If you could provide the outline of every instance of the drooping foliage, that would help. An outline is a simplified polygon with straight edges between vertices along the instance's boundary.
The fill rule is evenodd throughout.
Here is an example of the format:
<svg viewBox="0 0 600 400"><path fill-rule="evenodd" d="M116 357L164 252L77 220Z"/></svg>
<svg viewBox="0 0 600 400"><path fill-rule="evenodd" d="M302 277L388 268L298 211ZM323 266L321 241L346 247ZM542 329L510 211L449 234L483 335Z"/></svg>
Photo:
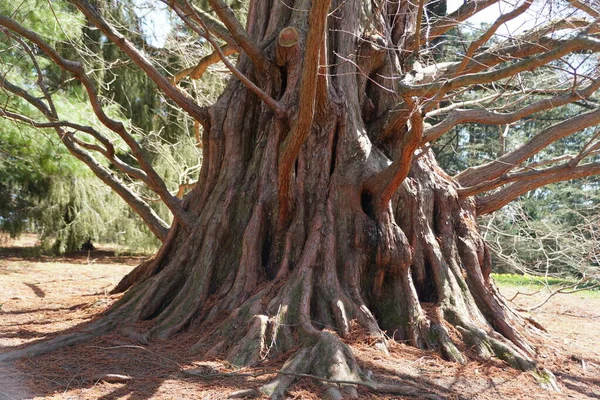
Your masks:
<svg viewBox="0 0 600 400"><path fill-rule="evenodd" d="M76 250L87 240L116 243L140 250L154 249L159 243L143 223L133 215L131 209L68 152L56 137L44 130L23 126L2 118L0 122L0 229L14 236L26 231L40 233L44 247L60 252ZM80 57L92 73L100 92L102 102L109 114L135 128L137 139L143 142L146 154L174 192L189 190L199 167L198 160L199 152L194 123L160 93L144 73L127 61L119 48L85 20L68 2L53 2L51 9L45 1L30 0L14 6L4 2L0 7L0 14L17 16L68 57ZM129 38L149 52L156 59L164 60L167 73L174 73L196 53L207 52L204 45L180 41L176 34L166 37L160 47L154 47L143 33L144 16L134 2L99 2L115 23L126 28ZM47 58L38 57L38 62L59 113L85 125L93 113L81 84L73 80ZM35 86L38 75L24 49L14 46L5 31L0 44L1 50L0 59L3 65L10 65L6 78L20 85ZM201 101L210 101L222 85L218 73L208 77L214 84L189 87ZM149 204L167 221L171 218L168 209L141 184L132 189L150 199ZM2 99L10 110L28 115L37 115L25 101L0 93ZM116 152L124 159L132 160L129 151L119 146ZM37 48L31 51L38 56ZM38 89L37 96L44 95ZM120 139L113 137L118 145Z"/></svg>

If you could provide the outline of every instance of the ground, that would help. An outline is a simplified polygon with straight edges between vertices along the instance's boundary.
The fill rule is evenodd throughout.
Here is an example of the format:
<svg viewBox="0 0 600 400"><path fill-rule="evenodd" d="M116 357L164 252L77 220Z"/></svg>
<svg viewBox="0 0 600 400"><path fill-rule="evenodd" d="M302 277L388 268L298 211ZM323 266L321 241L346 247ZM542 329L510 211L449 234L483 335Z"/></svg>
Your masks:
<svg viewBox="0 0 600 400"><path fill-rule="evenodd" d="M453 399L579 399L600 398L600 348L597 337L600 330L600 293L580 292L568 295L557 295L541 308L530 314L549 331L536 340L540 351L538 363L553 372L557 379L559 393L542 389L532 374L517 371L498 360L470 362L464 365L444 361L436 354L416 349L400 343L392 343L389 356L374 350L358 331L350 343L363 370L372 370L374 379L383 382L394 382L423 387L444 398ZM181 371L197 367L209 374L232 372L231 368L218 360L201 361L188 350L196 341L193 333L185 333L167 341L155 341L145 347L135 344L119 334L114 333L75 347L68 348L35 358L21 360L8 365L0 365L0 399L48 398L53 399L222 399L239 390L258 387L272 379L273 375L254 377L218 377L210 379L188 376ZM115 284L140 261L141 257L117 256L110 249L75 254L59 258L34 258L35 237L28 236L16 242L5 241L0 253L0 350L50 337L57 332L73 329L97 316L119 297L107 294ZM315 382L303 378L289 391L289 399L318 399L320 392ZM502 280L501 291L508 299L518 292L534 292L536 288ZM548 293L542 292L532 296L520 295L514 300L518 307L528 307L539 303ZM254 373L278 369L287 355L278 360L272 360L240 372ZM366 388L359 388L359 399L399 398L373 395ZM115 383L107 374L118 374L129 380Z"/></svg>

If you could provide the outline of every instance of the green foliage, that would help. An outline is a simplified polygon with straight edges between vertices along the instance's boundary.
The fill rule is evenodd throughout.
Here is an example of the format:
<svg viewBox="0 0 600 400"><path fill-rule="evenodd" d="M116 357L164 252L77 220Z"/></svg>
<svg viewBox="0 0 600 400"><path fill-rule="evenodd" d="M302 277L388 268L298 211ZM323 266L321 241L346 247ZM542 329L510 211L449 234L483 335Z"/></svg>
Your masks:
<svg viewBox="0 0 600 400"><path fill-rule="evenodd" d="M0 228L14 236L26 231L38 232L42 235L45 248L60 252L75 250L87 240L118 243L139 250L151 250L159 244L142 222L118 196L102 184L87 168L67 151L54 130L33 128L0 118ZM104 111L112 118L122 122L142 146L146 156L172 193L178 192L179 185L191 183L197 177L202 153L197 147L193 121L168 99L164 98L144 72L131 63L125 62L128 58L98 30L91 26L68 1L25 0L17 3L1 2L0 13L10 15L28 28L37 32L66 58L82 62L86 70L93 77ZM104 15L139 48L143 49L168 76L192 65L211 50L205 43L189 43L176 34L169 36L162 47L154 47L144 33L144 20L140 9L147 6L145 2L129 1L117 2L98 0L93 3L101 8ZM105 128L95 117L83 86L31 45L59 115L73 122L92 126L113 142L118 156L136 168L137 162L119 136ZM37 84L38 74L25 50L10 37L4 36L0 40L0 70L10 82L24 88L39 99L44 97ZM208 70L201 85L197 82L181 82L181 87L201 103L211 102L224 86L225 75ZM98 156L99 161L106 166L152 207L163 220L171 221L170 212L154 193L143 184L133 181ZM1 90L0 99L6 109L39 121L46 119L38 111L17 97ZM244 14L244 4L237 3L236 12ZM81 138L93 144L95 139L80 133Z"/></svg>
<svg viewBox="0 0 600 400"><path fill-rule="evenodd" d="M133 247L137 250L153 250L158 244L142 222L133 216L129 207L117 196L100 182L53 137L40 131L11 123L3 119L0 124L0 229L16 236L26 230L41 233L44 247L60 253L77 249L89 238L95 241L117 243Z"/></svg>
<svg viewBox="0 0 600 400"><path fill-rule="evenodd" d="M18 21L25 27L36 32L47 41L52 44L69 40L79 40L81 33L81 27L84 21L84 17L79 13L74 12L74 6L70 5L67 1L61 0L50 2L46 0L25 0L13 2L8 1L0 2L0 14L4 15L11 16Z"/></svg>
<svg viewBox="0 0 600 400"><path fill-rule="evenodd" d="M589 281L579 284L576 280L563 278L551 277L542 277L534 275L524 274L506 274L494 273L492 276L495 283L501 287L515 287L532 291L538 290L546 287L553 291L558 289L568 287L574 290L585 289L577 292L578 295L595 298L600 297L600 288L597 287L597 283Z"/></svg>

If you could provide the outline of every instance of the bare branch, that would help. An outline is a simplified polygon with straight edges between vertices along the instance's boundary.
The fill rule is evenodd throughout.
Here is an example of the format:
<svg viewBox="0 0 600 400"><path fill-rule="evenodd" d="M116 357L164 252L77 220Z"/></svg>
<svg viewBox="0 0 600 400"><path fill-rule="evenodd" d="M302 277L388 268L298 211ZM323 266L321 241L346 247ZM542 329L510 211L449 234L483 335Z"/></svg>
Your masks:
<svg viewBox="0 0 600 400"><path fill-rule="evenodd" d="M421 25L422 27L423 14L425 10L425 0L419 0L418 8L417 13L417 17L415 30L414 37L413 42L414 40L413 55L418 59L420 45Z"/></svg>
<svg viewBox="0 0 600 400"><path fill-rule="evenodd" d="M207 12L192 4L186 0L161 0L170 7L175 10L176 8L183 12L184 15L198 23L201 19L205 25L209 27L210 31L223 41L232 46L237 47L237 43L228 30L220 21L212 16ZM205 33L199 32L200 36L205 37Z"/></svg>
<svg viewBox="0 0 600 400"><path fill-rule="evenodd" d="M230 8L226 4L223 0L208 0L210 5L217 14L219 18L224 24L232 35L236 42L258 68L264 71L268 71L273 68L272 64L255 45L241 24L237 19Z"/></svg>
<svg viewBox="0 0 600 400"><path fill-rule="evenodd" d="M287 113L281 104L274 99L255 84L229 61L223 52L221 48L211 36L209 27L208 27L201 18L197 21L198 23L204 31L200 31L196 25L186 16L185 16L181 10L174 8L174 10L185 23L192 29L199 34L204 34L207 41L212 45L220 59L226 66L239 80L262 100L268 107L272 109L279 118L287 118Z"/></svg>
<svg viewBox="0 0 600 400"><path fill-rule="evenodd" d="M552 50L539 54L535 57L518 61L509 66L495 70L477 73L466 74L441 82L436 82L429 84L411 85L403 82L399 83L399 90L403 95L410 96L430 97L434 96L438 97L453 90L472 85L482 84L499 81L499 80L513 76L520 72L534 69L576 51L587 50L595 52L600 52L600 40L594 37L584 34L580 34L574 38L563 42L562 44Z"/></svg>
<svg viewBox="0 0 600 400"><path fill-rule="evenodd" d="M574 7L583 11L592 17L597 19L600 18L600 10L592 8L593 7L588 4L587 4L580 0L568 0L570 4L574 6Z"/></svg>
<svg viewBox="0 0 600 400"><path fill-rule="evenodd" d="M521 311L530 312L540 308L546 304L549 300L557 294L571 294L576 293L581 291L592 290L600 287L600 284L593 284L586 286L580 287L584 283L590 281L590 278L587 278L578 282L556 290L551 292L546 298L537 304L533 306L525 308L520 308L517 310Z"/></svg>
<svg viewBox="0 0 600 400"><path fill-rule="evenodd" d="M600 123L600 109L583 114L578 115L567 120L556 124L549 127L540 132L524 145L491 162L475 167L469 168L454 177L463 186L473 186L483 182L495 179L511 170L552 143L586 128Z"/></svg>
<svg viewBox="0 0 600 400"><path fill-rule="evenodd" d="M488 214L498 210L521 195L527 192L552 183L586 177L600 174L600 162L595 162L573 167L568 164L539 171L534 171L526 175L527 179L518 181L488 196L480 197L476 199L477 209L477 214L480 215Z"/></svg>
<svg viewBox="0 0 600 400"><path fill-rule="evenodd" d="M518 110L508 113L500 113L483 109L474 109L466 110L460 109L452 110L446 118L441 122L433 126L426 129L423 138L423 144L434 141L457 125L468 123L493 124L501 125L515 122L523 118L538 112L558 107L590 97L596 90L600 89L600 77L586 87L580 90L567 94L537 101Z"/></svg>
<svg viewBox="0 0 600 400"><path fill-rule="evenodd" d="M471 58L463 69L462 73L476 73L504 62L513 60L522 59L553 49L565 43L565 40L559 40L547 36L557 31L564 30L576 30L587 29L587 34L593 34L600 31L600 27L592 24L586 20L578 18L563 18L565 19L556 20L544 25L525 32L516 37L499 44L486 51ZM463 62L456 62L446 67L444 77L457 77L457 67Z"/></svg>
<svg viewBox="0 0 600 400"><path fill-rule="evenodd" d="M532 0L526 0L523 4L509 13L501 15L488 29L487 31L476 40L472 42L462 60L455 73L456 75L460 74L471 60L476 51L491 38L500 26L524 13L532 4Z"/></svg>
<svg viewBox="0 0 600 400"><path fill-rule="evenodd" d="M210 66L221 61L221 57L217 51L213 51L213 52L206 56L202 57L196 66L185 69L176 74L173 78L173 83L176 84L183 79L187 77L191 79L200 79L208 68ZM222 54L226 57L237 53L237 49L233 46L228 44L220 47Z"/></svg>
<svg viewBox="0 0 600 400"><path fill-rule="evenodd" d="M430 41L442 35L457 25L490 6L501 1L499 0L472 0L470 1L465 1L461 7L453 13L443 17L429 26L424 31L420 33L419 42L423 43L428 40ZM406 48L413 48L415 40L414 36L406 42Z"/></svg>

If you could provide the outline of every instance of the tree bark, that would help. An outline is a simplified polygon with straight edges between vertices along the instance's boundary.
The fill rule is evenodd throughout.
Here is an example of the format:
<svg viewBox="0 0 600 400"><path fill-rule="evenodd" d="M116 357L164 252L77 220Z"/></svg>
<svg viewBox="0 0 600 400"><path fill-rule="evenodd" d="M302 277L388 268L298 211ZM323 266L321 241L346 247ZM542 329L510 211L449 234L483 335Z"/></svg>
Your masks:
<svg viewBox="0 0 600 400"><path fill-rule="evenodd" d="M141 265L116 288L129 291L109 310L97 333L119 326L138 341L170 337L187 328L198 332L199 340L192 350L208 358L222 356L235 365L250 365L275 353L302 347L284 366L292 372L348 381L363 380L350 348L338 339L354 335L353 320L370 334L384 352L389 338L439 352L448 359L464 363L468 356L497 357L520 369L532 369L534 350L517 328L524 321L503 302L490 278L491 257L476 223L477 202L471 197L459 197L460 183L443 172L429 149L414 157L424 132L420 100L387 91L390 75L408 69L409 57L402 51L383 51L377 38L364 25L360 1L334 0L333 4L296 0L293 7L283 7L279 1L251 1L247 35L224 13L233 36L243 50L235 68L261 91L234 77L203 119L203 162L198 183L181 204L185 209L186 227L175 223L156 258ZM375 29L386 27L396 45L419 43L415 5L403 2L390 6L394 23L374 16ZM262 390L277 398L294 378L281 376ZM151 329L135 333L130 326L150 319ZM176 93L172 94L179 104L189 104ZM269 96L275 106L265 106L264 96ZM351 386L341 388L352 395ZM359 55L354 63L347 59Z"/></svg>
<svg viewBox="0 0 600 400"><path fill-rule="evenodd" d="M249 365L274 352L284 352L300 344L348 349L323 331L330 328L341 337L351 337L353 319L373 336L378 347L385 351L387 337L440 352L447 358L464 363L467 354L499 357L519 368L531 368L533 350L514 325L519 318L507 308L490 279L490 254L477 228L475 200L458 196L459 184L441 170L429 150L415 159L412 155L421 139L423 124L419 105L411 98L401 100L406 112L396 114L392 127L383 123L366 126L366 122L399 98L364 84L364 78L385 82L381 72L405 61L397 54L358 60L363 75L355 76L352 63L326 61L354 54L380 54L360 27L359 12L349 12L356 2L344 3L345 18L327 17L328 5L303 3L288 9L275 5L267 12L262 2L254 2L250 13L252 20L242 42L246 47L259 48L263 57L241 55L236 68L287 111L285 117L264 104L253 89L234 77L217 103L211 107L203 136L204 161L198 183L186 200L187 212L196 216L191 230L174 230L157 257L132 274L137 281L112 312L128 309L128 323L152 319L153 328L135 336L139 339L167 338L184 329L196 329L202 336L193 350L208 357L223 356L236 365ZM394 27L409 37L414 26L413 10L406 10L404 19ZM332 352L323 352L319 364L331 369ZM346 357L347 375L358 374L354 359ZM268 65L264 58L279 66L278 74L263 74ZM298 369L306 373L318 368L298 362ZM366 116L364 106L369 102L371 109Z"/></svg>

